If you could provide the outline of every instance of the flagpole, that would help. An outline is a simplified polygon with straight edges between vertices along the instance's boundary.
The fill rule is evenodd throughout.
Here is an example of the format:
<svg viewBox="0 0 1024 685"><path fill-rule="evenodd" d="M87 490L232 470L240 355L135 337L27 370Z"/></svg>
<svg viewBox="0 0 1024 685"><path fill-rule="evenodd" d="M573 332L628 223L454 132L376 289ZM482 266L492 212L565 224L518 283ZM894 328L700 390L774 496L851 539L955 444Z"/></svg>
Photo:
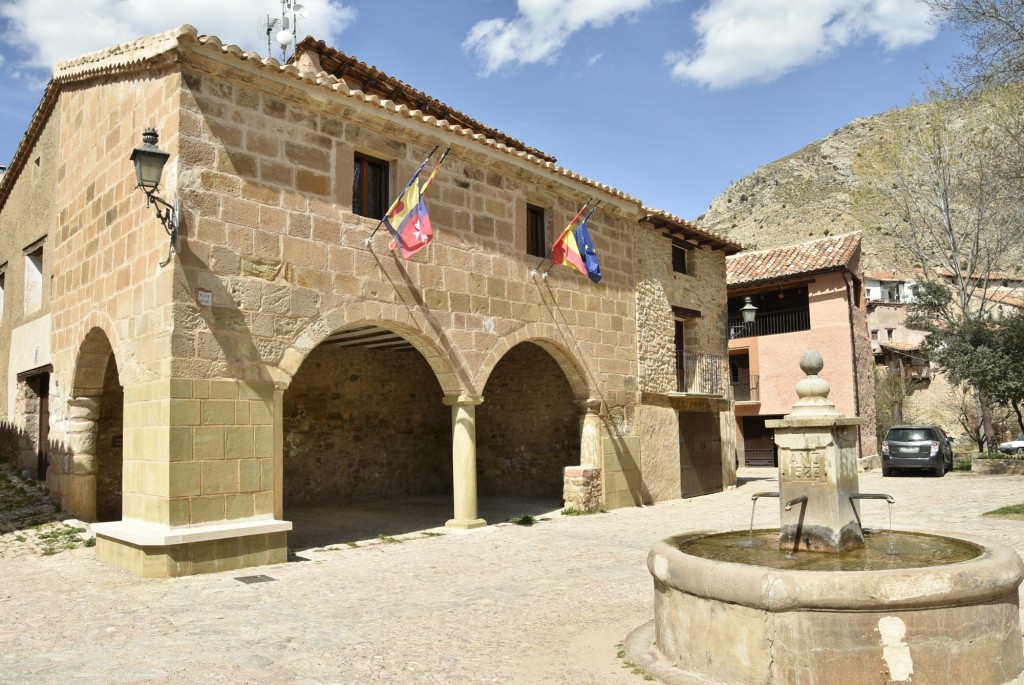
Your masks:
<svg viewBox="0 0 1024 685"><path fill-rule="evenodd" d="M593 198L588 198L587 202L583 205L573 219L569 223L566 230L574 224L579 217L586 209L593 200ZM546 256L542 258L541 262L539 262L535 269L531 271L531 276L536 276L539 268L543 265L544 261L548 260L552 252L554 243L549 248ZM598 200L598 205L600 202ZM596 209L596 204L595 207ZM564 234L564 229L563 232ZM561 238L561 233L560 236ZM549 269L550 271L550 266ZM545 274L546 276L546 271Z"/></svg>
<svg viewBox="0 0 1024 685"><path fill-rule="evenodd" d="M581 223L581 225L585 223L596 210L602 201L598 200L588 213ZM542 275L542 278L546 278L548 274L553 267L553 261ZM583 209L579 212L582 213ZM577 217L580 215L578 213ZM570 227L572 224L570 222ZM572 221L575 222L575 219ZM549 254L550 256L550 249Z"/></svg>
<svg viewBox="0 0 1024 685"><path fill-rule="evenodd" d="M365 246L369 246L375 234L383 224L388 215L394 207L395 203L401 198L412 183L416 181L423 168L440 146L436 144L431 151L424 159L417 170L410 179L410 180L400 193L396 196L395 200L388 209L383 218L382 217L365 242Z"/></svg>

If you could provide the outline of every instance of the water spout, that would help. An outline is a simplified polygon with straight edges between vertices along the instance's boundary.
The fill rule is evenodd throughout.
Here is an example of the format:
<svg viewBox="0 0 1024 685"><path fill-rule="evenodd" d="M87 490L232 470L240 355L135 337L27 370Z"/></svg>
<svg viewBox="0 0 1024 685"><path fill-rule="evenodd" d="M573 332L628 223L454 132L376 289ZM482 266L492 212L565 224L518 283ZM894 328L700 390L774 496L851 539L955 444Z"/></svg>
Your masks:
<svg viewBox="0 0 1024 685"><path fill-rule="evenodd" d="M895 502L894 498L887 494L869 493L859 493L848 496L852 505L854 500L867 499L881 499L886 501L888 505L889 515L889 554L895 557L896 551L893 543L892 518L892 509ZM854 507L854 513L857 519L858 524L863 531L863 524L855 506Z"/></svg>
<svg viewBox="0 0 1024 685"><path fill-rule="evenodd" d="M770 497L779 498L779 492L769 492L764 492L754 493L751 498L752 500L752 506L750 524L747 543L745 546L749 547L753 545L753 534L754 514L758 498L763 497Z"/></svg>
<svg viewBox="0 0 1024 685"><path fill-rule="evenodd" d="M889 495L885 494L863 493L856 494L851 494L848 498L852 500L857 499L884 499L890 504L894 504L895 500Z"/></svg>
<svg viewBox="0 0 1024 685"><path fill-rule="evenodd" d="M806 495L800 496L788 501L784 508L785 511L790 511L794 504L806 503L808 499Z"/></svg>

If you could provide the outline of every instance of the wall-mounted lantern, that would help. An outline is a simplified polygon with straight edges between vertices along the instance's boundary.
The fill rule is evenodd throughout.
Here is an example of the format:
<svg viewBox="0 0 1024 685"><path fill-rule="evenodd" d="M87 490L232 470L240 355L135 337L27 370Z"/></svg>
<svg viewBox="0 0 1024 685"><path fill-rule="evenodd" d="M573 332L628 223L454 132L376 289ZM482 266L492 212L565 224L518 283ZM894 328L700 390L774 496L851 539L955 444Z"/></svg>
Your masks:
<svg viewBox="0 0 1024 685"><path fill-rule="evenodd" d="M752 302L751 296L746 296L744 299L744 304L740 309L741 316L744 324L749 325L754 323L758 309Z"/></svg>
<svg viewBox="0 0 1024 685"><path fill-rule="evenodd" d="M142 189L146 195L148 208L151 204L156 205L156 215L170 237L170 246L167 260L159 263L162 268L170 262L172 253L179 252L178 228L179 207L177 197L171 204L164 200L156 194L159 187L163 169L170 155L157 147L158 135L154 128L146 128L143 134L143 144L133 149L130 159L134 164L137 183L136 187Z"/></svg>

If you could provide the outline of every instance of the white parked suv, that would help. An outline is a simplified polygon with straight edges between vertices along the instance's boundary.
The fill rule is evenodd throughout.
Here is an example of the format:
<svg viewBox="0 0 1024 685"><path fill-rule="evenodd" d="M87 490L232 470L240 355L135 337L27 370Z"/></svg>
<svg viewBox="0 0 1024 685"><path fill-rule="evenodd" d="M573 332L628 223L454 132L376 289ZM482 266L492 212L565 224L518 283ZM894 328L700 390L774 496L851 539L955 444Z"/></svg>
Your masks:
<svg viewBox="0 0 1024 685"><path fill-rule="evenodd" d="M1024 454L1024 435L1020 435L1016 440L1001 443L999 446L999 451L1008 454Z"/></svg>

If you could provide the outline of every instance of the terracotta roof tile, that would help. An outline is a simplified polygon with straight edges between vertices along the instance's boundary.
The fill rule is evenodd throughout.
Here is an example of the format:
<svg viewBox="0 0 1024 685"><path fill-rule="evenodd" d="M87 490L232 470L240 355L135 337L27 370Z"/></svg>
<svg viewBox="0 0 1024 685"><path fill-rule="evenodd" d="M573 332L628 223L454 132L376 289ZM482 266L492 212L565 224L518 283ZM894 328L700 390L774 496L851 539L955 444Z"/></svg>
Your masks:
<svg viewBox="0 0 1024 685"><path fill-rule="evenodd" d="M751 252L745 252L727 257L727 286L744 285L799 275L823 272L847 267L860 247L862 232L855 232L792 245Z"/></svg>
<svg viewBox="0 0 1024 685"><path fill-rule="evenodd" d="M908 352L918 350L920 347L921 343L916 343L904 341L899 341L887 340L885 341L877 341L880 347L897 351Z"/></svg>

